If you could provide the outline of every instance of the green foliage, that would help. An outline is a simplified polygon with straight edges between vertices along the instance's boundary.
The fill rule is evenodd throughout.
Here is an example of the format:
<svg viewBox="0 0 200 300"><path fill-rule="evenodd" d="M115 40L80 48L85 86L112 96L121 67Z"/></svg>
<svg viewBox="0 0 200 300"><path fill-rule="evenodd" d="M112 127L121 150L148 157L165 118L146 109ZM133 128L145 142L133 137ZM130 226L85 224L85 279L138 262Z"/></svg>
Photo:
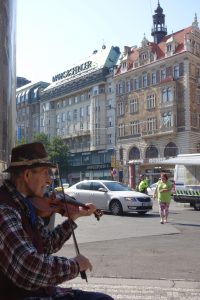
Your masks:
<svg viewBox="0 0 200 300"><path fill-rule="evenodd" d="M53 162L58 164L61 177L66 177L67 173L68 161L68 154L69 152L68 147L61 137L53 137L50 141L47 135L43 133L39 133L39 134L34 135L33 140L34 142L38 141L43 143L50 159Z"/></svg>
<svg viewBox="0 0 200 300"><path fill-rule="evenodd" d="M16 146L22 145L27 143L27 142L23 136L19 141L16 142Z"/></svg>
<svg viewBox="0 0 200 300"><path fill-rule="evenodd" d="M68 159L68 155L69 151L68 147L61 137L53 137L50 144L48 149L48 153L50 157L53 162L58 164L60 172L61 177L65 177L67 173Z"/></svg>
<svg viewBox="0 0 200 300"><path fill-rule="evenodd" d="M37 133L39 134L35 134L33 137L33 142L39 142L43 143L44 146L47 152L48 152L48 150L50 143L48 136L44 133Z"/></svg>

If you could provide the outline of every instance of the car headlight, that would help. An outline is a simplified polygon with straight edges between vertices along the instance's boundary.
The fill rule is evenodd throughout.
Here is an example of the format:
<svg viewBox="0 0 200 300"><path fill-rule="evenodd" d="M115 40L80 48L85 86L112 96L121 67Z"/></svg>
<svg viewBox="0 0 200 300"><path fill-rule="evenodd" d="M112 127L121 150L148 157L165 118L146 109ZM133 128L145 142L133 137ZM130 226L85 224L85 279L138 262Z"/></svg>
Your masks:
<svg viewBox="0 0 200 300"><path fill-rule="evenodd" d="M125 202L126 201L137 202L137 200L135 198L131 197L124 197Z"/></svg>

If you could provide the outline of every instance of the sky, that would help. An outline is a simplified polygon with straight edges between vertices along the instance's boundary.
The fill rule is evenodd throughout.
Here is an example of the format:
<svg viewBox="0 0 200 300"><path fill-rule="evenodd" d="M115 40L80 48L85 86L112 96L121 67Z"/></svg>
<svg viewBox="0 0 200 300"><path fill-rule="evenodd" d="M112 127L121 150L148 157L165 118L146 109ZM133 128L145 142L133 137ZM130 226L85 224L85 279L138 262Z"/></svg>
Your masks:
<svg viewBox="0 0 200 300"><path fill-rule="evenodd" d="M125 46L140 46L145 33L146 38L150 41L154 41L151 36L152 18L155 9L157 8L158 0L66 0L16 0L17 5L16 18L16 60L17 76L24 77L34 82L41 81L52 82L52 76L69 69L80 61L90 56L94 50L101 50L103 44L107 47L118 46L122 52ZM165 23L169 34L190 26L191 26L196 12L200 27L200 4L199 0L160 0L160 5L163 9L165 16Z"/></svg>

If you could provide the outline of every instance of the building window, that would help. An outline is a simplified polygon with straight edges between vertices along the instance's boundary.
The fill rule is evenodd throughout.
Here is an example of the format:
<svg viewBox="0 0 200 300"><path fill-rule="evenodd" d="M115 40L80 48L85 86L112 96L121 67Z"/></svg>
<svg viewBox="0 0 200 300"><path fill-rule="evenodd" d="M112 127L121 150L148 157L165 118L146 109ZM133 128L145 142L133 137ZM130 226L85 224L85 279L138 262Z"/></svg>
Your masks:
<svg viewBox="0 0 200 300"><path fill-rule="evenodd" d="M199 129L200 127L200 114L197 114L197 125Z"/></svg>
<svg viewBox="0 0 200 300"><path fill-rule="evenodd" d="M171 52L172 48L172 46L173 45L169 44L167 46L167 52Z"/></svg>
<svg viewBox="0 0 200 300"><path fill-rule="evenodd" d="M125 103L122 102L118 103L117 107L118 111L118 116L124 115L124 104Z"/></svg>
<svg viewBox="0 0 200 300"><path fill-rule="evenodd" d="M158 150L155 146L151 145L146 149L146 158L154 158L158 157Z"/></svg>
<svg viewBox="0 0 200 300"><path fill-rule="evenodd" d="M81 118L84 117L84 108L82 107L80 107L80 116Z"/></svg>
<svg viewBox="0 0 200 300"><path fill-rule="evenodd" d="M129 93L130 91L130 80L127 80L126 83L126 92Z"/></svg>
<svg viewBox="0 0 200 300"><path fill-rule="evenodd" d="M172 127L173 123L172 117L172 113L170 112L166 112L162 114L161 119L161 127L164 128L168 128Z"/></svg>
<svg viewBox="0 0 200 300"><path fill-rule="evenodd" d="M138 121L134 121L130 123L131 133L131 135L135 135L140 133L140 122Z"/></svg>
<svg viewBox="0 0 200 300"><path fill-rule="evenodd" d="M139 89L139 78L135 78L134 80L135 84L135 88L136 90Z"/></svg>
<svg viewBox="0 0 200 300"><path fill-rule="evenodd" d="M147 74L146 74L144 75L143 76L143 87L147 87Z"/></svg>
<svg viewBox="0 0 200 300"><path fill-rule="evenodd" d="M130 113L135 113L139 112L139 103L138 98L136 98L131 100L130 101Z"/></svg>
<svg viewBox="0 0 200 300"><path fill-rule="evenodd" d="M77 119L77 109L74 109L73 114L73 120L76 121Z"/></svg>
<svg viewBox="0 0 200 300"><path fill-rule="evenodd" d="M141 54L141 56L142 60L147 59L147 53L145 52Z"/></svg>
<svg viewBox="0 0 200 300"><path fill-rule="evenodd" d="M152 132L152 131L156 130L157 126L156 125L156 118L148 118L147 121L147 130L148 132Z"/></svg>
<svg viewBox="0 0 200 300"><path fill-rule="evenodd" d="M125 125L123 124L119 124L119 137L121 137L125 136Z"/></svg>
<svg viewBox="0 0 200 300"><path fill-rule="evenodd" d="M62 122L65 122L65 113L62 113Z"/></svg>
<svg viewBox="0 0 200 300"><path fill-rule="evenodd" d="M156 80L156 72L153 72L151 75L151 79L152 85L156 84L157 83Z"/></svg>
<svg viewBox="0 0 200 300"><path fill-rule="evenodd" d="M112 134L108 134L107 136L107 140L108 144L112 144Z"/></svg>
<svg viewBox="0 0 200 300"><path fill-rule="evenodd" d="M155 103L156 105L155 101L156 103L155 98L155 94L151 94L153 95L148 95L147 98L147 110L149 110L155 108Z"/></svg>
<svg viewBox="0 0 200 300"><path fill-rule="evenodd" d="M125 69L127 65L127 63L125 62L122 63L122 68Z"/></svg>
<svg viewBox="0 0 200 300"><path fill-rule="evenodd" d="M161 72L161 81L165 79L166 79L166 69L162 69Z"/></svg>
<svg viewBox="0 0 200 300"><path fill-rule="evenodd" d="M178 149L175 143L171 142L167 144L164 150L164 157L166 157L177 156L178 154Z"/></svg>
<svg viewBox="0 0 200 300"><path fill-rule="evenodd" d="M108 120L108 127L112 127L112 117L109 117Z"/></svg>
<svg viewBox="0 0 200 300"><path fill-rule="evenodd" d="M162 89L162 103L171 102L173 101L173 98L172 89L173 88L170 87Z"/></svg>
<svg viewBox="0 0 200 300"><path fill-rule="evenodd" d="M83 127L83 123L80 123L80 131L83 131L84 125Z"/></svg>
<svg viewBox="0 0 200 300"><path fill-rule="evenodd" d="M174 77L175 79L179 78L179 65L175 65L174 68Z"/></svg>
<svg viewBox="0 0 200 300"><path fill-rule="evenodd" d="M90 114L90 106L88 104L86 107L86 115L89 116Z"/></svg>
<svg viewBox="0 0 200 300"><path fill-rule="evenodd" d="M134 147L130 150L129 155L129 160L140 159L140 152L138 148L136 147Z"/></svg>
<svg viewBox="0 0 200 300"><path fill-rule="evenodd" d="M67 114L67 121L71 121L71 111L68 111Z"/></svg>
<svg viewBox="0 0 200 300"><path fill-rule="evenodd" d="M60 115L58 113L56 116L56 123L60 123Z"/></svg>

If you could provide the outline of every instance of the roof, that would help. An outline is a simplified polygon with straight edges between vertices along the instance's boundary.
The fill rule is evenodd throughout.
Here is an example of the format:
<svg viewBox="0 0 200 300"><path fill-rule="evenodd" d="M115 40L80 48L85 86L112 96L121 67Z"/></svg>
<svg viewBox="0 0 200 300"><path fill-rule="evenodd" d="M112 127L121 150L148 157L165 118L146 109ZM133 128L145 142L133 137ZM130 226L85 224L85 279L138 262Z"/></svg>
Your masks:
<svg viewBox="0 0 200 300"><path fill-rule="evenodd" d="M136 47L130 48L132 47L125 46L125 50L126 52L128 48L127 58L128 64L128 70L132 69L134 67L134 63L138 61L140 53L147 50L147 49L156 56L156 60L160 60L165 58L166 46L167 44L171 42L175 42L176 43L176 47L174 52L173 53L173 54L177 54L186 51L184 47L185 39L188 34L192 32L192 26L189 27L185 28L174 33L167 35L163 38L159 44L157 44L153 42L148 42L146 46L145 47L141 47L135 48ZM118 68L115 75L117 75L121 74L121 65L119 64ZM124 57L123 60L125 59Z"/></svg>

